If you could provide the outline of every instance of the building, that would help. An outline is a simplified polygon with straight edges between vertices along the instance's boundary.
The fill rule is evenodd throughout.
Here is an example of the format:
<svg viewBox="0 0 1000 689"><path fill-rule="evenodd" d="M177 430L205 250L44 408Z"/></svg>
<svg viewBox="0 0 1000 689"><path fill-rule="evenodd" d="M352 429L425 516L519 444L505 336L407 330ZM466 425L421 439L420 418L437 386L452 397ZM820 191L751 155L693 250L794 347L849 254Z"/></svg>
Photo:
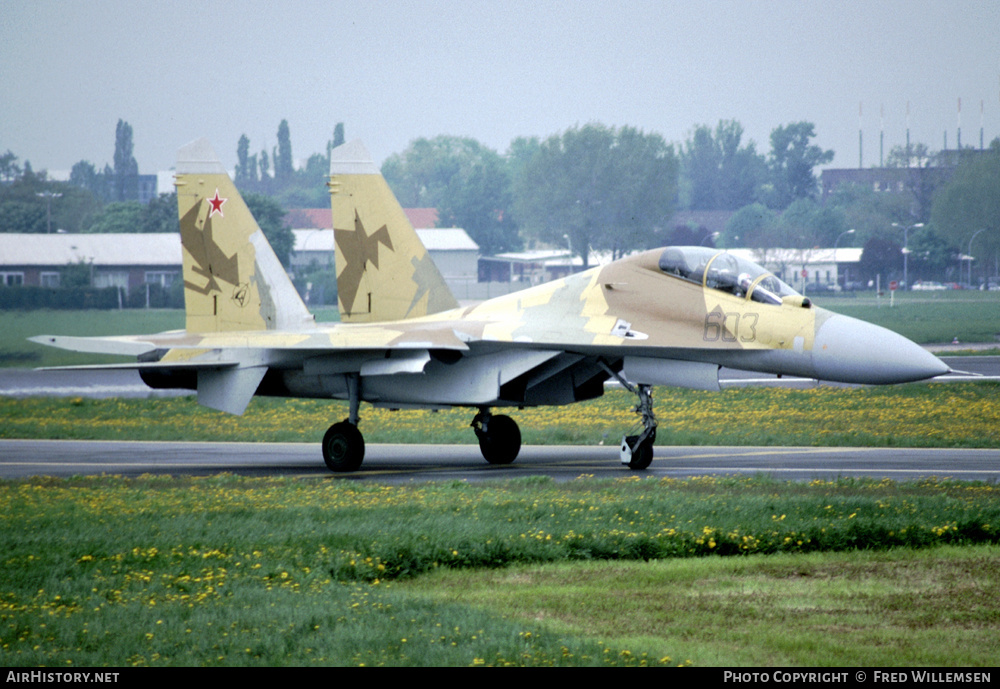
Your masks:
<svg viewBox="0 0 1000 689"><path fill-rule="evenodd" d="M51 234L0 233L0 283L4 286L31 286L60 287L62 272L68 265L81 264L88 266L91 274L91 285L95 287L120 287L129 291L149 283L169 287L181 274L181 249L179 233L77 234L57 233Z"/></svg>
<svg viewBox="0 0 1000 689"><path fill-rule="evenodd" d="M861 260L862 248L761 249L729 249L732 254L756 262L802 294L819 291L841 290L847 286L860 275L857 267Z"/></svg>
<svg viewBox="0 0 1000 689"><path fill-rule="evenodd" d="M752 249L737 248L727 250L737 256L756 262L799 291L812 292L842 289L860 274L857 269L862 253L862 248L813 249ZM480 282L493 282L516 283L522 288L558 279L582 270L582 259L578 256L570 256L567 250L537 250L533 251L505 253L478 259ZM604 265L614 260L609 252L591 252L589 263L590 267Z"/></svg>
<svg viewBox="0 0 1000 689"><path fill-rule="evenodd" d="M478 281L477 261L480 247L462 228L435 228L438 219L437 210L433 208L402 209L449 286L457 294L463 293L468 283ZM285 217L285 224L292 229L295 239L294 249L290 261L290 272L299 273L314 266L322 269L334 265L334 242L332 228L332 213L330 208L313 209L295 209L288 211Z"/></svg>
<svg viewBox="0 0 1000 689"><path fill-rule="evenodd" d="M63 270L69 265L84 264L90 267L92 287L122 287L128 292L149 283L168 287L181 276L182 255L179 233L48 234L0 233L0 286L60 286ZM416 229L418 235L455 294L465 293L467 284L477 282L479 247L464 230L456 228ZM290 258L289 272L294 276L314 266L324 268L335 265L331 210L327 209L306 209L288 213L294 220L307 225L325 225L321 228L293 229L295 243ZM417 220L435 220L435 209L414 209L406 213Z"/></svg>
<svg viewBox="0 0 1000 689"><path fill-rule="evenodd" d="M418 236L447 282L459 284L477 280L477 263L479 247L462 228L420 228L415 230ZM295 239L294 248L290 258L290 271L296 275L309 270L330 268L335 265L334 233L331 228L319 229L292 229Z"/></svg>

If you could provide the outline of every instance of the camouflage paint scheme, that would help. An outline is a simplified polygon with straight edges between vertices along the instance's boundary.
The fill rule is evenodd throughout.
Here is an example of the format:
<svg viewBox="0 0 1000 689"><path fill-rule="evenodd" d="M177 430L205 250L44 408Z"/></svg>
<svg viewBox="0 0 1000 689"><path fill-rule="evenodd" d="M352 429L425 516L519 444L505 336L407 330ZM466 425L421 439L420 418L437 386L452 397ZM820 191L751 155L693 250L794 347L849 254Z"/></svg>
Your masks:
<svg viewBox="0 0 1000 689"><path fill-rule="evenodd" d="M187 318L185 331L115 338L37 337L35 341L67 349L136 355L140 362L111 367L137 368L150 386L196 388L201 404L240 415L254 394L352 399L354 421L359 400L391 407L469 406L478 408L564 404L602 395L604 383L616 373L637 384L717 389L719 366L856 383L896 383L933 377L949 370L939 360L904 338L886 330L818 308L794 293L769 304L709 285L708 278L684 279L662 269L665 249L647 251L566 278L464 308L458 305L370 156L358 141L332 151L330 183L341 324L316 325L210 145L202 139L179 150L177 183Z"/></svg>

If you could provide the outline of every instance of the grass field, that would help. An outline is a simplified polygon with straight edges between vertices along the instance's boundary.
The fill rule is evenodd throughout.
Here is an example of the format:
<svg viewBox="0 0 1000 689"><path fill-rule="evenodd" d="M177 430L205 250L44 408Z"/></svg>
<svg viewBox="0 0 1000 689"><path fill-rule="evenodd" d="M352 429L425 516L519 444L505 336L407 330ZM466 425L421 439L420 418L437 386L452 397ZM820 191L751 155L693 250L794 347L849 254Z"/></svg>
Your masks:
<svg viewBox="0 0 1000 689"><path fill-rule="evenodd" d="M821 387L801 390L772 387L731 389L715 393L655 387L655 408L659 419L657 445L681 445L968 447L1000 447L1000 383L919 384L876 388ZM319 442L330 424L347 416L346 402L255 397L243 416L237 417L198 406L194 397L139 399L33 398L19 399L0 397L0 438L243 441L254 442ZM511 411L526 444L617 444L622 434L636 423L633 395L613 389L600 398L573 405ZM469 427L472 414L469 409L394 412L365 405L361 406L361 427L368 442L471 444L477 442Z"/></svg>
<svg viewBox="0 0 1000 689"><path fill-rule="evenodd" d="M943 292L908 292L897 294L894 306L890 307L889 295L879 298L872 293L859 293L855 296L817 296L815 300L817 304L836 312L877 324L899 333L920 344L947 343L956 338L963 343L997 343L1000 336L1000 292L954 290Z"/></svg>
<svg viewBox="0 0 1000 689"><path fill-rule="evenodd" d="M1000 489L996 485L935 480L904 484L856 480L785 483L761 477L599 481L585 477L561 485L542 478L473 485L455 482L393 486L314 479L246 479L223 475L204 479L159 477L46 479L0 482L0 659L7 666L326 665L451 665L994 666L1000 628ZM660 444L704 444L1000 447L1000 385L981 383L878 388L736 389L717 393L656 389ZM0 437L318 441L326 426L347 414L343 403L256 398L243 418L212 412L188 397L152 400L0 399ZM90 335L161 331L184 326L181 311L4 314L0 362L20 366L96 363L94 357L51 358L23 338L40 333ZM919 341L992 339L1000 319L996 295L969 293L952 302L904 300L894 310L844 298L830 308L881 323ZM631 396L613 390L601 399L573 406L515 412L527 443L613 443L634 420ZM467 410L393 413L362 406L363 429L369 442L473 442Z"/></svg>
<svg viewBox="0 0 1000 689"><path fill-rule="evenodd" d="M0 646L5 665L58 667L152 665L928 665L993 666L1000 627L1000 503L997 486L945 481L912 483L854 480L783 483L760 477L556 482L533 478L490 484L443 483L386 486L326 480L250 479L222 476L204 479L98 477L0 482Z"/></svg>

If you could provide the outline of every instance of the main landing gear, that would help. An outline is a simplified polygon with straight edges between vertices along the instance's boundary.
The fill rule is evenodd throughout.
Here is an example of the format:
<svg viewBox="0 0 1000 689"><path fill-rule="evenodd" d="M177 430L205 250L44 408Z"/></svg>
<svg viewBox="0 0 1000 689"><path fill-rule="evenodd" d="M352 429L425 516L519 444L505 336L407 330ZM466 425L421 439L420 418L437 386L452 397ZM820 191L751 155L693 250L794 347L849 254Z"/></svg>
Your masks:
<svg viewBox="0 0 1000 689"><path fill-rule="evenodd" d="M356 471L362 464L365 452L364 438L358 428L359 391L360 383L359 376L349 376L350 417L331 426L324 436L322 446L324 461L329 469L336 472ZM642 430L637 434L623 436L620 451L621 462L633 470L646 470L652 462L657 423L653 410L650 386L641 384L634 386L605 364L605 369L622 383L625 388L638 396L639 402L633 410L641 416ZM488 408L481 408L474 418L471 424L478 439L482 456L491 464L502 465L512 463L518 455L521 445L521 435L517 422L505 415L493 415Z"/></svg>
<svg viewBox="0 0 1000 689"><path fill-rule="evenodd" d="M337 472L344 472L355 471L360 467L364 459L365 447L364 439L358 427L360 398L360 376L354 374L347 377L350 405L349 418L330 427L324 436L322 443L322 450L325 463L330 470Z"/></svg>
<svg viewBox="0 0 1000 689"><path fill-rule="evenodd" d="M322 448L324 460L329 469L336 472L356 471L361 465L364 457L365 445L363 437L356 424L347 419L331 426L324 436L322 443Z"/></svg>
<svg viewBox="0 0 1000 689"><path fill-rule="evenodd" d="M518 455L521 445L521 435L517 423L509 417L504 415L492 415L487 408L482 408L474 418L471 424L479 441L481 452L488 463L500 465L512 463Z"/></svg>

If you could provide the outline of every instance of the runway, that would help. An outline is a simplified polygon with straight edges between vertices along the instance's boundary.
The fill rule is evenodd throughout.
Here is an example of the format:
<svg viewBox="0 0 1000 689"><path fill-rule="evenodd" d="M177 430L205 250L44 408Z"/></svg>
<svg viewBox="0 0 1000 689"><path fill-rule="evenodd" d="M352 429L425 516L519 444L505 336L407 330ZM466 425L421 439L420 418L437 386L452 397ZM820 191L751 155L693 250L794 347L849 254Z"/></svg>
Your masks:
<svg viewBox="0 0 1000 689"><path fill-rule="evenodd" d="M250 476L290 476L395 482L457 479L473 481L543 475L562 481L589 474L598 477L685 477L708 474L767 473L782 479L806 480L844 476L863 476L904 480L931 476L994 481L1000 480L1000 449L976 449L709 447L656 446L653 465L645 472L633 472L620 464L616 446L525 446L513 465L493 466L483 460L477 445L368 445L362 471L335 475L324 466L318 444L297 444L0 440L0 478L113 474L137 476L145 473L202 476L225 472ZM194 393L190 391L149 390L134 371L31 371L0 368L0 394L16 397L37 396L137 397ZM939 380L1000 380L1000 356L943 357L954 370L971 373L942 376ZM815 380L776 377L724 369L719 373L724 386L757 385L816 386Z"/></svg>
<svg viewBox="0 0 1000 689"><path fill-rule="evenodd" d="M839 476L885 478L903 481L929 477L992 481L1000 481L1000 449L839 448L829 447L720 447L656 446L654 462L646 472L633 472L619 463L617 446L525 446L513 465L491 466L482 459L477 445L408 445L372 444L367 447L364 465L359 472L336 474L326 470L318 444L288 443L223 443L104 441L0 440L0 478L11 479L38 475L59 477L110 474L134 477L144 474L202 476L226 473L247 476L286 476L332 480L371 480L390 483L449 480L481 481L544 475L563 482L586 476L601 478L653 478L765 473L784 480L832 479Z"/></svg>

